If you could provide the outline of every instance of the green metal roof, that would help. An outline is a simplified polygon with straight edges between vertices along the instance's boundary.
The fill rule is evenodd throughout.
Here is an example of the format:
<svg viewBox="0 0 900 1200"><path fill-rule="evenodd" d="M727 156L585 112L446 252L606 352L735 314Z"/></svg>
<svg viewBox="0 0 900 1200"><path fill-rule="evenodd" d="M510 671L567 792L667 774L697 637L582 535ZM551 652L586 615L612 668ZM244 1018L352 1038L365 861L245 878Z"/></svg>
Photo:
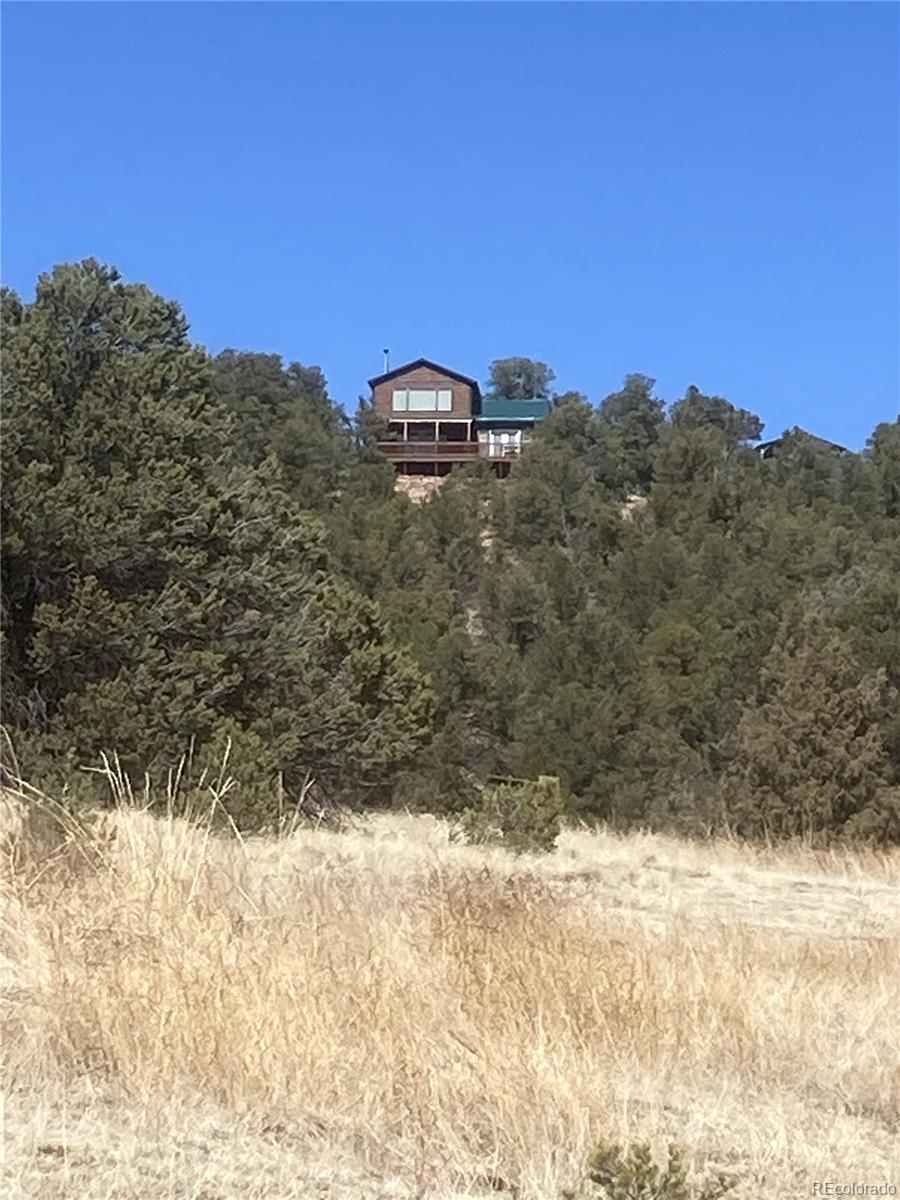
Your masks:
<svg viewBox="0 0 900 1200"><path fill-rule="evenodd" d="M538 420L547 415L552 406L550 399L537 399L525 400L497 397L497 398L482 398L480 417L488 420L495 419L518 420Z"/></svg>

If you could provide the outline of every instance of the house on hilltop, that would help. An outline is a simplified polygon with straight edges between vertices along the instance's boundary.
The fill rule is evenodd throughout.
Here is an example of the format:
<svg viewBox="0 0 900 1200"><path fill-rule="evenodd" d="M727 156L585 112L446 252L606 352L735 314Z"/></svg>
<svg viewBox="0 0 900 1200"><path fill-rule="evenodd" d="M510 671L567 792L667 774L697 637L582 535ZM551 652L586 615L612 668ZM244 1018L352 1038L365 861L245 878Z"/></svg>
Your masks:
<svg viewBox="0 0 900 1200"><path fill-rule="evenodd" d="M369 380L375 412L388 422L386 437L378 443L379 450L395 464L398 476L439 477L447 475L455 466L480 459L488 459L500 477L508 474L511 463L521 455L537 423L552 408L549 398L525 400L482 397L478 381L422 357Z"/></svg>
<svg viewBox="0 0 900 1200"><path fill-rule="evenodd" d="M758 443L754 448L762 459L770 459L776 457L788 438L794 435L800 435L808 441L816 450L827 451L836 457L840 457L853 453L846 448L798 427L794 430L786 433L777 438Z"/></svg>

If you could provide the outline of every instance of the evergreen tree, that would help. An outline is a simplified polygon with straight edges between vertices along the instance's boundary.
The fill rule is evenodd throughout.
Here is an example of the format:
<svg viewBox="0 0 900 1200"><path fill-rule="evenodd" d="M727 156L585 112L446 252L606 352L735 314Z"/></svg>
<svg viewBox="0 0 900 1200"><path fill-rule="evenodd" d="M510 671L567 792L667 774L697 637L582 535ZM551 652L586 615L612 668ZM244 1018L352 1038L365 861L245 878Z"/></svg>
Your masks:
<svg viewBox="0 0 900 1200"><path fill-rule="evenodd" d="M524 400L549 397L551 385L556 376L551 368L545 363L522 357L510 357L495 360L490 364L489 371L488 394L493 397Z"/></svg>
<svg viewBox="0 0 900 1200"><path fill-rule="evenodd" d="M570 554L577 555L590 547L607 554L618 541L620 507L596 478L602 432L594 411L584 397L576 393L567 393L540 425L533 443L509 480L497 494L497 532L504 545L518 551L537 546L561 543Z"/></svg>
<svg viewBox="0 0 900 1200"><path fill-rule="evenodd" d="M730 818L741 833L779 837L800 836L821 843L840 836L874 836L888 841L900 838L900 795L886 786L887 764L879 717L884 710L884 679L882 673L867 673L860 668L847 641L816 612L793 609L788 612L761 673L759 692L747 705L739 722L737 752L723 780L723 792Z"/></svg>
<svg viewBox="0 0 900 1200"><path fill-rule="evenodd" d="M318 368L292 363L285 369L279 356L226 350L213 361L211 376L216 394L234 415L233 432L235 455L243 462L257 467L271 453L278 459L295 498L305 507L319 512L330 505L346 490L351 470L357 465L352 427L343 411L330 400L324 375Z"/></svg>
<svg viewBox="0 0 900 1200"><path fill-rule="evenodd" d="M739 409L722 397L705 395L694 385L690 385L683 397L672 406L671 423L677 429L717 428L722 433L726 450L730 452L741 446L760 439L763 429L763 423L755 414L743 409Z"/></svg>
<svg viewBox="0 0 900 1200"><path fill-rule="evenodd" d="M422 506L395 492L393 466L376 452L384 422L363 401L352 425L329 396L320 371L269 355L227 351L212 361L190 341L179 307L91 261L42 276L32 305L3 292L2 713L27 771L71 780L103 750L118 750L128 771L160 777L192 746L194 774L213 764L230 739L242 790L229 801L241 819L256 820L270 809L277 775L290 793L312 777L321 796L462 810L491 775L558 776L585 816L709 829L718 788L729 797L733 823L745 833L896 836L891 788L900 783L900 684L898 424L879 425L863 455L841 453L797 430L765 461L750 447L762 428L755 416L693 387L667 411L650 378L633 375L597 408L576 391L558 395L523 458L501 482L484 462L458 471ZM548 392L553 372L529 360L495 360L494 392L524 398Z"/></svg>
<svg viewBox="0 0 900 1200"><path fill-rule="evenodd" d="M900 517L900 417L892 423L882 423L877 426L867 445L868 454L874 469L880 495L881 510L885 516L895 518Z"/></svg>
<svg viewBox="0 0 900 1200"><path fill-rule="evenodd" d="M321 521L298 506L286 474L272 455L252 467L235 450L236 420L214 392L209 361L189 340L181 311L141 286L123 283L115 271L91 260L40 277L35 300L4 328L3 552L4 653L3 719L15 729L25 764L88 763L102 751L119 751L128 770L168 770L190 744L220 748L228 736L253 747L259 759L244 764L246 795L256 781L259 800L272 795L275 773L298 785L311 772L322 791L348 798L380 795L429 735L431 697L410 655L390 642L379 608L334 574Z"/></svg>
<svg viewBox="0 0 900 1200"><path fill-rule="evenodd" d="M599 440L602 451L602 465L599 476L612 489L620 493L639 492L646 493L652 484L654 450L665 425L665 406L663 401L653 395L655 380L639 373L626 376L622 390L607 396L600 405L599 414L603 427Z"/></svg>

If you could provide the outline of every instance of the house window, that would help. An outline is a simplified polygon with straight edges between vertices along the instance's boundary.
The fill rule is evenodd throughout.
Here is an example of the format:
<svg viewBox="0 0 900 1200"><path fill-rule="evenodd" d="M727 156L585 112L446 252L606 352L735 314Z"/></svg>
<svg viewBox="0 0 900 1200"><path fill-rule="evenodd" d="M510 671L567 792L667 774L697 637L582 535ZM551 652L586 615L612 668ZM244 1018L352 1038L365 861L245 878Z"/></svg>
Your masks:
<svg viewBox="0 0 900 1200"><path fill-rule="evenodd" d="M393 393L393 411L426 412L434 412L439 411L448 412L452 410L452 389L395 389Z"/></svg>
<svg viewBox="0 0 900 1200"><path fill-rule="evenodd" d="M491 430L489 434L489 457L498 457L517 456L521 449L522 431L518 430L511 431Z"/></svg>

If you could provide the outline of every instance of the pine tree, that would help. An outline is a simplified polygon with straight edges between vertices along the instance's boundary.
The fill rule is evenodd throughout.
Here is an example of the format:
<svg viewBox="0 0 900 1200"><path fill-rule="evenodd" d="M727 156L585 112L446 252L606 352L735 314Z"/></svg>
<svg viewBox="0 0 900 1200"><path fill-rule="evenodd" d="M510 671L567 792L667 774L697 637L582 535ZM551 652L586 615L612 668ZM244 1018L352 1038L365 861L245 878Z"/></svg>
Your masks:
<svg viewBox="0 0 900 1200"><path fill-rule="evenodd" d="M765 462L747 444L761 429L756 417L692 387L667 413L649 378L633 375L597 409L580 393L558 395L522 461L500 482L486 463L455 473L433 500L419 507L394 492L393 466L372 448L380 420L364 402L352 426L329 397L321 372L268 355L227 352L213 360L191 342L179 307L91 260L41 277L33 304L3 292L2 714L27 768L66 777L104 750L118 749L128 771L161 776L192 745L195 774L233 745L230 769L243 776L234 809L255 820L273 797L275 776L295 791L311 776L318 792L341 799L386 800L399 783L404 803L459 809L489 775L559 776L590 814L620 821L706 819L723 774L735 824L746 833L892 836L892 789L900 779L900 720L889 690L898 688L898 425L879 425L864 455L839 455L797 431ZM498 362L494 388L519 396L546 391L551 377L541 364ZM792 603L826 618L791 616L763 668L783 613ZM623 515L625 492L645 489L647 502Z"/></svg>
<svg viewBox="0 0 900 1200"><path fill-rule="evenodd" d="M746 707L739 722L737 752L723 779L723 792L730 818L740 833L778 837L799 836L818 843L842 836L871 836L891 841L900 839L900 806L897 795L886 786L887 762L879 720L885 709L884 674L864 672L855 660L849 643L816 612L794 608L788 612L761 673L759 694Z"/></svg>
<svg viewBox="0 0 900 1200"><path fill-rule="evenodd" d="M872 464L880 495L882 510L887 517L900 518L900 416L892 423L885 422L878 425L868 443L868 454Z"/></svg>
<svg viewBox="0 0 900 1200"><path fill-rule="evenodd" d="M271 453L278 459L293 496L305 508L320 512L331 506L347 489L351 470L358 468L352 425L341 409L330 400L325 379L319 368L292 363L285 368L279 356L226 350L211 362L211 375L214 391L234 416L234 448L241 461L257 466Z"/></svg>
<svg viewBox="0 0 900 1200"><path fill-rule="evenodd" d="M598 475L610 488L623 494L648 491L652 482L654 449L665 426L665 407L663 401L653 395L655 380L644 375L633 374L626 376L622 390L607 396L600 405L599 414L604 429L600 440L602 465Z"/></svg>
<svg viewBox="0 0 900 1200"><path fill-rule="evenodd" d="M119 751L128 771L166 772L190 745L220 749L229 736L254 749L255 761L244 763L245 782L264 803L277 773L297 786L311 774L322 791L345 799L382 796L394 773L430 735L431 694L411 655L391 642L380 609L334 573L321 520L299 507L289 478L273 455L249 465L235 447L236 421L214 391L209 360L189 340L181 311L140 286L123 283L115 271L91 260L41 277L35 297L4 330L4 653L3 714L35 769L91 762L103 751Z"/></svg>

